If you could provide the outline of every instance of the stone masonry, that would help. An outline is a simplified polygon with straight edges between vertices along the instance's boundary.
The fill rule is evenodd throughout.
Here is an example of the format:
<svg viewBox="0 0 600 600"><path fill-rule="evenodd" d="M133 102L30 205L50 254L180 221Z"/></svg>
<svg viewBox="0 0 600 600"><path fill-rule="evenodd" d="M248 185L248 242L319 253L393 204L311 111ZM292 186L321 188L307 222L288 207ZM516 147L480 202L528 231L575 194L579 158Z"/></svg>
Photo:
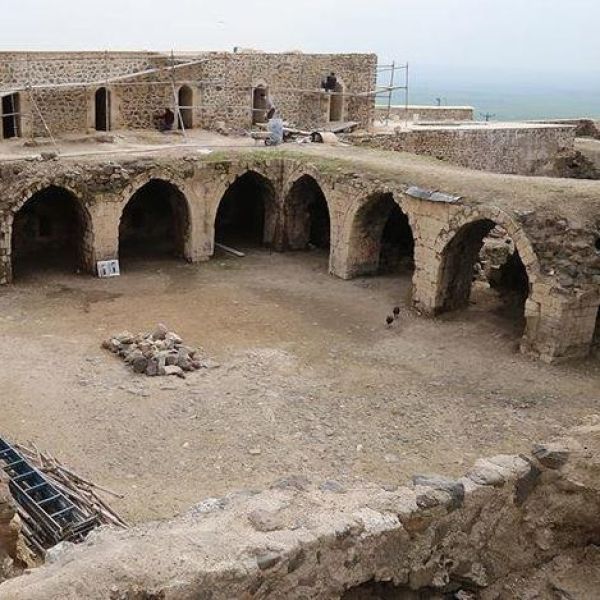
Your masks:
<svg viewBox="0 0 600 600"><path fill-rule="evenodd" d="M328 122L331 96L321 89L321 82L328 73L335 72L344 91L342 117L346 120L354 120L367 127L372 121L374 114L374 97L364 94L373 90L375 85L377 57L371 54L235 53L211 52L177 55L172 61L169 56L156 53L22 53L0 53L0 95L12 92L18 93L21 112L20 128L22 137L47 136L46 125L54 135L92 131L95 124L95 93L103 87L108 91L108 107L110 129L150 129L155 127L155 116L168 107L176 112L181 88L188 90L192 101L192 127L215 129L220 121L234 129L249 129L252 123L253 89L259 86L265 87L279 111L287 121L303 128L315 128Z"/></svg>
<svg viewBox="0 0 600 600"><path fill-rule="evenodd" d="M299 152L249 151L203 158L195 155L155 158L124 158L118 161L88 160L84 163L70 160L43 162L19 161L0 166L0 282L7 283L12 279L12 225L15 215L34 194L51 186L66 190L81 209L81 263L88 272L94 273L97 261L119 258L119 221L124 208L135 192L150 181L159 180L176 193L181 211L186 214L180 254L189 262L207 261L214 252L214 227L218 206L229 186L245 173L255 173L270 193L266 203L263 241L278 250L286 250L287 231L297 228L290 220L304 217L286 208L293 185L300 177L310 177L321 190L329 209L331 237L329 271L343 280L377 271L384 216L376 227L365 217L365 206L372 217L382 210L384 196L390 195L408 218L415 243L414 255L413 304L422 313L432 315L466 304L474 266L465 257L475 259L485 233L497 224L512 238L526 272L530 288L525 309L527 323L521 346L523 350L550 362L588 355L593 342L600 302L600 219L595 199L586 200L582 191L595 183L565 182L563 192L550 180L539 180L536 200L515 203L513 194L504 194L502 185L485 193L489 200L478 200L469 184L478 174L459 170L445 185L460 198L450 201L433 201L412 192L412 184L421 180L444 186L425 160L424 169L407 176L403 170L386 173L355 165ZM562 200L551 201L557 194Z"/></svg>
<svg viewBox="0 0 600 600"><path fill-rule="evenodd" d="M56 560L22 577L0 584L0 600L72 600L87 598L183 600L205 598L215 600L243 599L364 600L371 598L472 598L495 600L499 598L594 598L599 586L600 555L598 551L600 498L598 482L600 431L597 418L547 443L535 444L530 455L501 455L479 460L458 479L437 475L417 474L409 485L347 489L336 481L312 482L294 475L278 480L265 491L243 491L220 498L207 498L173 521L140 525L128 531L105 531L92 534L84 544L64 548Z"/></svg>
<svg viewBox="0 0 600 600"><path fill-rule="evenodd" d="M466 121L474 121L474 108L466 106L438 106L410 105L407 107L403 105L392 105L389 112L392 123L407 120L411 122ZM377 105L375 109L375 115L377 120L381 120L387 117L388 111L388 107L384 105Z"/></svg>
<svg viewBox="0 0 600 600"><path fill-rule="evenodd" d="M429 156L468 168L506 174L537 175L552 175L556 159L563 155L574 155L575 126L517 124L513 125L480 123L476 125L421 127L415 126L408 129L397 128L394 133L360 133L345 135L344 139L357 146L414 153Z"/></svg>

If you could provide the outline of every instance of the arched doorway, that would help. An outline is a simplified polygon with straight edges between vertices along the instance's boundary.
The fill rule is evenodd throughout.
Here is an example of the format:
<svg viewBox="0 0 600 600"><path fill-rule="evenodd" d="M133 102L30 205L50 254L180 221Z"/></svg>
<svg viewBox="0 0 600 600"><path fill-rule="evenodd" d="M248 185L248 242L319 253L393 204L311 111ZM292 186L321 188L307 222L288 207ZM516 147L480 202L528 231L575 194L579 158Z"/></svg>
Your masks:
<svg viewBox="0 0 600 600"><path fill-rule="evenodd" d="M180 116L178 119L178 125L179 129L189 129L193 128L193 107L194 103L193 98L193 92L192 88L186 85L184 85L179 88L178 95L178 101Z"/></svg>
<svg viewBox="0 0 600 600"><path fill-rule="evenodd" d="M345 95L344 97L345 88L344 84L338 80L336 83L334 90L332 90L330 97L329 120L331 122L340 122L344 120L344 116Z"/></svg>
<svg viewBox="0 0 600 600"><path fill-rule="evenodd" d="M92 247L91 236L91 221L87 212L78 199L68 190L55 186L49 186L33 195L16 213L13 220L11 245L12 251L12 268L13 278L17 278L26 273L49 270L71 272L90 268Z"/></svg>
<svg viewBox="0 0 600 600"><path fill-rule="evenodd" d="M375 193L357 211L353 220L349 243L348 268L350 276L393 273L411 275L414 268L414 240L411 227L407 216L395 201L392 193Z"/></svg>
<svg viewBox="0 0 600 600"><path fill-rule="evenodd" d="M110 91L105 87L99 87L95 93L95 129L98 131L110 131Z"/></svg>
<svg viewBox="0 0 600 600"><path fill-rule="evenodd" d="M330 218L328 206L324 193L315 179L309 175L303 175L294 182L286 198L286 244L289 249L296 250L303 250L309 248L321 249L329 251L330 243Z"/></svg>
<svg viewBox="0 0 600 600"><path fill-rule="evenodd" d="M220 201L215 220L215 241L222 244L249 248L255 246L272 243L275 214L275 191L272 184L263 176L250 170L236 179L229 187Z"/></svg>
<svg viewBox="0 0 600 600"><path fill-rule="evenodd" d="M121 261L144 258L179 257L186 257L186 247L190 234L190 218L187 200L182 192L172 183L159 179L152 179L134 193L123 210L119 226L119 257Z"/></svg>
<svg viewBox="0 0 600 600"><path fill-rule="evenodd" d="M252 124L266 123L268 88L262 84L253 89L252 116Z"/></svg>
<svg viewBox="0 0 600 600"><path fill-rule="evenodd" d="M517 248L505 229L488 219L481 219L462 226L446 245L442 253L438 303L438 312L444 312L467 307L473 302L487 311L492 311L498 315L514 323L521 333L525 327L524 306L530 291L529 278Z"/></svg>
<svg viewBox="0 0 600 600"><path fill-rule="evenodd" d="M8 139L21 136L21 118L20 114L21 108L20 97L19 93L13 93L2 96L1 108L2 108L2 139Z"/></svg>

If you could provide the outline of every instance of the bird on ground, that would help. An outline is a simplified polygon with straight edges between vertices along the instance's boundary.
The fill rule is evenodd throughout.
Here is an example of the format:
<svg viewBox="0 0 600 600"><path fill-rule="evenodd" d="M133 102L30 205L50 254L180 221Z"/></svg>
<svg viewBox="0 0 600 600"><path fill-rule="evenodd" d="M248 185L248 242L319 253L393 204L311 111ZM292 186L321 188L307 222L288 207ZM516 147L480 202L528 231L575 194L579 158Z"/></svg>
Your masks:
<svg viewBox="0 0 600 600"><path fill-rule="evenodd" d="M393 309L394 320L395 318L396 320L399 316L400 312L400 307L396 306Z"/></svg>
<svg viewBox="0 0 600 600"><path fill-rule="evenodd" d="M388 327L390 327L394 320L394 317L390 315L389 314L386 318L386 323Z"/></svg>

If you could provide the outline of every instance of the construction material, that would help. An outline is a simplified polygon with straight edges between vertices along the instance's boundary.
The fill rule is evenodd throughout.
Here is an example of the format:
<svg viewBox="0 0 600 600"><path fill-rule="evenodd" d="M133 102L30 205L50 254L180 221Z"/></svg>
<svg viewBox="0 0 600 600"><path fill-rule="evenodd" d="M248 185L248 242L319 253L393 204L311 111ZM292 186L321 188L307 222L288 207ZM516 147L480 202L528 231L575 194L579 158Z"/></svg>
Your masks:
<svg viewBox="0 0 600 600"><path fill-rule="evenodd" d="M134 372L151 376L161 376L174 375L185 379L185 372L195 371L207 366L206 361L201 360L200 354L197 349L184 345L180 336L170 330L163 324L158 324L152 332L133 334L127 331L112 336L102 343L102 347L118 355L132 368Z"/></svg>
<svg viewBox="0 0 600 600"><path fill-rule="evenodd" d="M222 250L231 254L237 257L245 257L245 253L242 252L230 247L220 243L215 242L215 246Z"/></svg>
<svg viewBox="0 0 600 600"><path fill-rule="evenodd" d="M30 549L36 554L44 557L46 550L63 541L81 542L91 530L103 524L126 528L128 524L100 497L99 492L122 498L122 496L105 488L100 487L66 467L48 453L40 452L34 444L29 447L17 444L11 445L0 437L0 463L4 463L3 471L8 479L10 492L18 506L18 512L21 518L23 535Z"/></svg>

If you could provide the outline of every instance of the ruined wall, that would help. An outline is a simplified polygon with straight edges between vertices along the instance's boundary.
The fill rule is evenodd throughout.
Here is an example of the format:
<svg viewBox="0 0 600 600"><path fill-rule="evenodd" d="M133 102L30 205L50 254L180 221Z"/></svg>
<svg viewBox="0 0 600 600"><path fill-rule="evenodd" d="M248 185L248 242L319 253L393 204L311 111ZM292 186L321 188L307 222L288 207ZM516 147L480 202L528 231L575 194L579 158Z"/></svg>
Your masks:
<svg viewBox="0 0 600 600"><path fill-rule="evenodd" d="M411 122L428 121L474 121L474 107L444 106L431 106L409 105L408 108L402 105L392 105L390 111L391 122L407 120ZM375 111L376 119L381 120L387 117L388 109L386 105L377 105Z"/></svg>
<svg viewBox="0 0 600 600"><path fill-rule="evenodd" d="M482 125L476 128L448 128L397 130L393 133L361 134L347 134L343 139L358 146L427 155L468 168L499 173L528 175L545 174L551 169L556 158L563 153L574 153L575 131L573 127L561 126L535 128L529 127L487 127Z"/></svg>
<svg viewBox="0 0 600 600"><path fill-rule="evenodd" d="M600 507L600 427L596 418L548 443L534 445L531 455L503 455L478 460L462 478L425 474L415 475L411 484L402 487L366 485L349 490L336 481L312 482L294 475L278 480L265 492L244 491L202 501L174 521L142 525L125 532L107 531L94 533L84 546L65 548L52 563L0 586L0 599L22 600L159 598L163 600L250 598L336 600L367 600L376 592L390 598L442 598L450 596L483 600L533 597L543 600L562 598L594 598L600 585L600 525L597 518Z"/></svg>

